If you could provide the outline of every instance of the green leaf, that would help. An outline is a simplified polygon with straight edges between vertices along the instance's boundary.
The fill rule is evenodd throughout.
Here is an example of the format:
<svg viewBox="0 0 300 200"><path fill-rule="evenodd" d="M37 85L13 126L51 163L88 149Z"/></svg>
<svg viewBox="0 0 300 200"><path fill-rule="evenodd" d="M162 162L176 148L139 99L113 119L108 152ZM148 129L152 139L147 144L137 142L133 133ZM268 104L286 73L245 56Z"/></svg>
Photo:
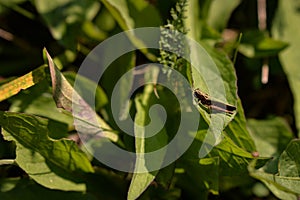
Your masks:
<svg viewBox="0 0 300 200"><path fill-rule="evenodd" d="M128 199L136 199L144 192L154 179L158 172L159 171L153 171L149 168L149 172L137 173L142 170L146 170L153 165L148 163L153 163L155 162L154 166L162 164L165 155L161 154L153 160L153 158L149 161L149 157L145 156L145 152L146 153L152 152L162 147L167 144L168 138L166 134L165 129L163 129L153 137L147 137L148 132L153 130L147 130L145 127L149 121L148 111L150 107L151 103L151 93L153 96L153 86L148 84L145 89L143 96L137 98L135 102L137 111L135 118L135 122L138 126L135 126L135 142L137 157L136 156L135 172L131 181L128 193ZM155 113L155 115L152 111L151 115L152 119L151 123L156 123L158 126L159 121L153 122L158 118L159 120L160 116L159 113Z"/></svg>
<svg viewBox="0 0 300 200"><path fill-rule="evenodd" d="M128 195L127 199L129 200L133 200L138 198L147 188L153 181L155 178L156 173L157 175L157 172L153 174L151 173L144 173L134 174L132 178L128 193Z"/></svg>
<svg viewBox="0 0 300 200"><path fill-rule="evenodd" d="M46 54L50 71L52 83L53 97L55 101L58 108L62 108L68 112L73 114L73 117L80 121L80 125L84 126L85 130L91 130L91 133L83 133L86 134L93 134L100 131L102 135L106 137L115 142L118 141L118 135L116 135L105 121L96 114L96 113L89 105L74 89L71 85L57 68L54 63L51 57L45 49L44 52ZM76 110L76 112L72 112L73 110L73 106L81 110ZM96 119L93 118L95 115Z"/></svg>
<svg viewBox="0 0 300 200"><path fill-rule="evenodd" d="M215 157L219 157L220 166L219 170L221 176L235 176L245 174L247 173L247 167L250 161L256 158L251 153L239 147L225 134L223 134L223 137L220 143L216 146L214 146L208 154L208 157L214 158ZM190 148L185 154L186 159L198 159L197 151L205 145L204 139L208 133L206 129L204 131L203 129L198 131L194 141ZM258 159L257 165L262 166L270 159L262 157Z"/></svg>
<svg viewBox="0 0 300 200"><path fill-rule="evenodd" d="M242 38L241 43L239 46L239 52L246 56L250 58L258 58L274 56L278 55L279 52L286 48L289 44L285 42L268 37L265 33L257 31L249 31L243 33L243 37Z"/></svg>
<svg viewBox="0 0 300 200"><path fill-rule="evenodd" d="M267 157L273 157L273 159L264 167L265 171L272 173L277 173L278 169L277 168L278 160L279 156L283 151L291 140L292 140L293 136L292 132L285 121L281 118L272 118L274 119L262 120L249 119L247 123L250 134L254 140L257 148L257 152L258 152L260 156Z"/></svg>
<svg viewBox="0 0 300 200"><path fill-rule="evenodd" d="M281 155L279 161L279 167L278 165L279 170L279 174L280 176L293 177L300 177L300 158L298 155L298 154L300 150L300 140L293 140L287 147L285 150Z"/></svg>
<svg viewBox="0 0 300 200"><path fill-rule="evenodd" d="M203 26L203 24L200 20L199 18L200 8L199 1L197 0L190 0L188 4L187 5L186 17L184 21L185 27L188 31L189 30L187 35L196 40L201 38Z"/></svg>
<svg viewBox="0 0 300 200"><path fill-rule="evenodd" d="M23 178L22 179L16 178L11 178L9 179L4 179L0 181L0 185L3 187L9 188L9 190L0 192L0 199L10 199L15 200L19 199L28 200L37 200L41 199L41 197L46 200L53 200L51 199L62 200L70 199L75 200L80 200L84 199L89 200L96 200L98 199L94 196L90 194L80 192L70 191L66 191L52 190L44 187L36 183L29 179Z"/></svg>
<svg viewBox="0 0 300 200"><path fill-rule="evenodd" d="M293 134L287 123L284 119L283 119L279 117L271 119L263 120L248 119L247 123L249 131L254 140L255 143L257 147L257 151L259 152L261 156L269 157L271 156L275 156L282 153L282 152L293 138Z"/></svg>
<svg viewBox="0 0 300 200"><path fill-rule="evenodd" d="M296 125L299 132L300 128L300 95L299 91L300 85L299 73L300 75L299 62L300 53L299 51L300 41L298 37L300 33L299 20L299 12L297 8L299 8L299 2L291 0L280 0L279 3L278 8L275 19L272 25L272 34L274 38L288 42L290 46L284 51L279 55L284 70L286 74L290 84L291 89L293 93L294 101L294 109L296 120ZM300 131L298 134L300 135Z"/></svg>
<svg viewBox="0 0 300 200"><path fill-rule="evenodd" d="M97 41L101 41L105 40L108 36L107 33L106 33L100 29L99 28L97 25L90 21L86 21L85 23L84 21L83 28L82 26L83 31L86 35L87 36L92 39Z"/></svg>
<svg viewBox="0 0 300 200"><path fill-rule="evenodd" d="M280 199L297 200L300 195L300 178L298 177L289 177L276 175L264 172L263 170L258 169L258 170L254 167L255 163L256 162L254 162L249 165L248 169L250 173L251 176L263 182L272 192L272 193Z"/></svg>
<svg viewBox="0 0 300 200"><path fill-rule="evenodd" d="M114 17L120 26L123 30L130 30L134 28L135 27L134 22L135 21L131 18L126 0L101 0L101 1Z"/></svg>
<svg viewBox="0 0 300 200"><path fill-rule="evenodd" d="M250 164L248 168L251 176L262 181L278 198L283 199L297 199L300 195L300 179L299 177L300 161L297 155L300 150L300 140L292 140L289 144L285 150L282 153L279 158L278 165L278 171L274 171L268 172L269 169L265 167L262 169L257 170L253 167L253 163ZM277 136L276 135L276 131L274 131L275 135L272 143L278 144L278 148L280 151L283 147L284 143L288 142L290 138L289 139L290 134L287 135L286 138ZM286 134L287 130L282 127L283 130L277 131L278 133L282 132ZM264 144L264 148L268 148L268 146ZM276 124L275 119L272 123ZM277 124L282 122L278 120ZM266 140L270 140L270 138L266 138ZM269 133L267 131L262 133ZM260 124L266 124L265 122Z"/></svg>
<svg viewBox="0 0 300 200"><path fill-rule="evenodd" d="M224 130L225 132L236 145L240 147L249 152L252 152L256 151L256 147L254 143L254 141L250 135L247 129L246 122L246 120L240 99L238 99L237 108L238 111L235 117L234 118Z"/></svg>
<svg viewBox="0 0 300 200"><path fill-rule="evenodd" d="M212 1L210 7L207 19L207 22L210 26L219 31L223 31L223 30L226 26L231 15L234 9L240 4L240 0L214 0L216 1Z"/></svg>
<svg viewBox="0 0 300 200"><path fill-rule="evenodd" d="M199 43L205 48L200 52L192 52L196 49L191 49L191 54L192 60L201 61L201 65L196 66L192 67L192 75L194 84L194 88L200 88L203 92L208 94L211 99L231 105L236 107L237 101L237 94L236 77L234 68L232 63L227 56L223 53L214 49L203 43ZM205 120L210 126L205 143L212 146L220 142L221 138L221 134L224 129L228 124L234 117L235 113L231 114L222 113L217 113L211 114L200 107L199 112L203 116ZM202 148L199 153L204 152ZM196 53L200 53L200 55L196 55Z"/></svg>
<svg viewBox="0 0 300 200"><path fill-rule="evenodd" d="M195 49L191 49L191 54L192 60L201 60L201 67L199 70L198 66L192 66L192 73L194 84L194 88L200 88L204 92L208 94L211 98L219 101L225 103L236 106L237 102L237 94L236 77L234 68L232 63L229 59L226 54L211 47L202 42L199 41L199 43L204 49L200 52L194 52ZM222 113L224 116L219 117L225 120L223 129L233 118L234 115L225 115ZM217 117L209 116L208 112L199 112L205 117L206 121L210 124L211 119L217 120ZM196 55L196 53L200 53L200 55ZM221 114L215 114L216 116Z"/></svg>
<svg viewBox="0 0 300 200"><path fill-rule="evenodd" d="M213 39L213 40L222 38L220 33L225 27L233 9L236 7L239 2L239 0L230 1L226 0L226 2L218 0L216 1L211 1L205 0L203 1L193 0L188 1L188 6L186 14L187 18L185 20L185 24L188 31L189 29L188 35L197 40L198 41L201 39Z"/></svg>
<svg viewBox="0 0 300 200"><path fill-rule="evenodd" d="M95 19L95 25L101 30L108 32L113 30L116 26L116 22L114 18L108 10L104 7L102 7L100 12Z"/></svg>
<svg viewBox="0 0 300 200"><path fill-rule="evenodd" d="M56 127L50 127L52 126L49 120L26 114L7 112L0 112L0 124L5 131L3 132L5 140L12 140L16 142L17 146L16 155L17 153L16 163L36 181L42 185L49 188L55 189L77 191L85 191L85 185L74 178L76 174L93 172L93 169L87 157L77 146L74 141L62 139L60 140L54 140L49 138L50 131L54 131Z"/></svg>
<svg viewBox="0 0 300 200"><path fill-rule="evenodd" d="M63 74L70 84L73 86L75 82L75 80L79 82L78 86L79 86L77 91L83 98L87 96L89 96L95 92L90 89L92 88L96 88L95 97L95 109L98 110L102 107L108 104L108 99L103 89L96 83L80 75L73 72L65 72ZM86 99L86 100L89 104L88 99ZM94 106L92 105L90 104L90 106Z"/></svg>
<svg viewBox="0 0 300 200"><path fill-rule="evenodd" d="M212 158L216 156L220 157L220 174L223 176L228 176L232 175L243 174L247 172L247 167L249 163L254 157L248 152L240 148L234 144L234 142L227 137L224 137L220 144L215 147L210 154Z"/></svg>

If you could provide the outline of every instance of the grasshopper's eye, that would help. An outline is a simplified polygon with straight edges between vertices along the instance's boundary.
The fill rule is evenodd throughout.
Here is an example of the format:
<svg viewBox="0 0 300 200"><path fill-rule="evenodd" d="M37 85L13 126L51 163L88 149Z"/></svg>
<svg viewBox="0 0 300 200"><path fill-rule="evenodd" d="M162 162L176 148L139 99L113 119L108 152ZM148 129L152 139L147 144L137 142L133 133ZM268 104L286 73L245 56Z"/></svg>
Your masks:
<svg viewBox="0 0 300 200"><path fill-rule="evenodd" d="M194 90L193 94L195 98L199 100L200 99L200 95L195 91Z"/></svg>

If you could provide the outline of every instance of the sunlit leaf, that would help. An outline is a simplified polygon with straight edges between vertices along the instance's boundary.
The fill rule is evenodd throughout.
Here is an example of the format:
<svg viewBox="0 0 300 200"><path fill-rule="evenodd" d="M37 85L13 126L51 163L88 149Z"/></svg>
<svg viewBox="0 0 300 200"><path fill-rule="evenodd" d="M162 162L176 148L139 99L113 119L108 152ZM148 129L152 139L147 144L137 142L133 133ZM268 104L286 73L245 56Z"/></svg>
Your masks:
<svg viewBox="0 0 300 200"><path fill-rule="evenodd" d="M11 140L16 142L17 146L16 155L17 153L16 161L18 165L34 179L34 180L48 188L64 190L75 190L82 191L86 190L85 186L76 175L82 173L93 172L93 169L85 154L79 149L74 141L62 139L60 140L54 140L49 138L50 131L55 131L55 129L49 120L26 114L6 112L0 112L0 124L5 131L3 132L5 140Z"/></svg>
<svg viewBox="0 0 300 200"><path fill-rule="evenodd" d="M147 129L143 128L149 123L148 111L151 101L151 92L153 96L153 89L150 88L153 86L145 87L145 93L141 98L137 98L135 102L137 107L137 113L135 119L135 123L139 126L135 128L135 142L137 157L136 156L135 173L133 175L128 193L128 199L135 199L141 195L143 191L144 192L154 179L158 172L159 171L153 171L149 169L149 172L139 173L137 172L143 170L147 170L149 166L151 167L153 165L148 163L158 163L158 165L162 163L165 155L160 153L155 159L150 160L143 154L155 151L156 150L167 144L167 138L168 138L164 129L158 133L154 136L150 138L147 137L147 135L152 133L147 133ZM158 113L151 115L154 118L158 118L160 117ZM153 121L150 123L154 123Z"/></svg>
<svg viewBox="0 0 300 200"><path fill-rule="evenodd" d="M18 93L22 90L24 90L34 85L40 81L46 78L46 74L45 72L46 66L41 66L35 70L25 75L11 81L5 84L0 86L0 101L2 101Z"/></svg>

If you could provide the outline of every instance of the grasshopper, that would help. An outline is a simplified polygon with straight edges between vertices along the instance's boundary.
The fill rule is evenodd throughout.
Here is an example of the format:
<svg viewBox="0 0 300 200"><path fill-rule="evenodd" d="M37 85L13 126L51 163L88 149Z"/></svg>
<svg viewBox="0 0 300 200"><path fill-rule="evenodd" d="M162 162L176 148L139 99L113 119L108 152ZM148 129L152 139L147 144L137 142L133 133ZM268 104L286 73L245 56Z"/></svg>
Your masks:
<svg viewBox="0 0 300 200"><path fill-rule="evenodd" d="M236 109L236 107L231 105L227 104L214 100L211 99L209 95L203 92L198 88L194 90L193 94L195 98L196 99L198 104L200 103L207 108L211 110L210 111L214 113L218 113L223 112L229 114L233 114Z"/></svg>

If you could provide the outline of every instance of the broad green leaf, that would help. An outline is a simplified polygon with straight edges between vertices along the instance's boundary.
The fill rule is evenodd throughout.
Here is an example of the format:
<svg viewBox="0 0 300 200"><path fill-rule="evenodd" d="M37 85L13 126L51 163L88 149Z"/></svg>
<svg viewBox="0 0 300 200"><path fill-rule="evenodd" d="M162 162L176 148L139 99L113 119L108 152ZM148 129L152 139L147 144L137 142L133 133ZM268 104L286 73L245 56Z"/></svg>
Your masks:
<svg viewBox="0 0 300 200"><path fill-rule="evenodd" d="M282 153L282 152L293 138L293 134L287 123L284 119L278 117L278 118L263 120L248 119L247 123L249 131L255 142L257 149L261 156L269 157L271 156L275 156Z"/></svg>
<svg viewBox="0 0 300 200"><path fill-rule="evenodd" d="M56 138L60 138L66 135L66 128L72 131L73 127L73 120L72 116L67 115L63 113L57 108L50 91L50 87L48 81L44 80L34 86L22 92L11 99L11 105L9 111L14 112L19 112L32 114L45 117L53 120L57 121L57 126L60 127L57 132L55 132L56 136L61 136L59 137L53 137ZM67 127L63 126L67 123ZM52 134L49 136L53 138ZM59 124L63 122L65 124Z"/></svg>
<svg viewBox="0 0 300 200"><path fill-rule="evenodd" d="M76 183L76 178L80 181L79 177L75 177L75 174L93 172L93 169L85 154L78 148L74 141L62 139L60 140L54 140L49 138L50 131L55 131L55 127L50 127L52 126L49 120L35 116L26 114L7 112L0 112L0 124L5 131L3 132L5 140L11 140L16 142L17 146L16 155L17 153L16 161L19 166L31 176L34 180L48 188L64 190L73 190L83 191L86 189L84 183Z"/></svg>
<svg viewBox="0 0 300 200"><path fill-rule="evenodd" d="M207 19L207 22L210 26L219 31L223 31L223 30L227 25L229 19L234 9L240 4L240 0L214 0L213 2L212 0L210 7Z"/></svg>
<svg viewBox="0 0 300 200"><path fill-rule="evenodd" d="M225 129L224 131L236 145L240 147L249 152L254 152L256 149L254 142L247 129L246 122L246 120L240 99L238 99L237 106L238 111L235 117L234 118Z"/></svg>
<svg viewBox="0 0 300 200"><path fill-rule="evenodd" d="M247 123L249 132L253 139L256 145L259 155L265 157L270 157L274 158L264 167L265 171L275 173L279 170L277 168L279 155L280 155L289 143L292 140L293 136L292 132L285 121L281 118L275 118L273 119L263 120L259 120L249 119Z"/></svg>
<svg viewBox="0 0 300 200"><path fill-rule="evenodd" d="M228 104L235 106L237 105L238 98L237 95L237 78L236 76L234 67L232 62L224 52L216 50L217 49L212 48L205 44L201 43L209 55L213 60L213 61L216 65L219 72L220 77L218 78L222 78L222 81L224 86L226 99ZM210 67L209 63L205 64L203 64L207 67ZM195 88L196 86L196 81L195 83ZM240 112L239 110L236 112Z"/></svg>
<svg viewBox="0 0 300 200"><path fill-rule="evenodd" d="M224 176L228 176L240 174L243 174L247 172L247 167L250 161L255 158L252 155L252 154L237 146L236 145L232 140L227 137L224 137L220 144L215 147L210 154L213 157L218 156L220 159L220 175Z"/></svg>
<svg viewBox="0 0 300 200"><path fill-rule="evenodd" d="M239 46L239 52L246 56L250 58L259 58L273 56L279 55L277 54L288 46L288 43L268 37L264 32L254 31L243 32L243 36L241 42Z"/></svg>
<svg viewBox="0 0 300 200"><path fill-rule="evenodd" d="M200 88L204 92L211 96L212 99L217 99L222 102L231 104L231 105L235 106L237 101L237 94L236 77L234 68L232 63L224 52L218 51L201 41L201 35L199 32L203 26L202 22L199 19L200 15L199 12L199 5L197 1L191 1L188 5L187 12L188 14L185 20L186 29L189 30L188 36L195 40L203 49L198 52L196 47L191 46L189 50L191 59L195 63L192 63L192 76L194 84L193 87L196 88ZM225 126L220 128L223 130L224 127L232 120L233 116L229 116L225 115L220 117L225 120L224 122ZM211 117L207 113L200 110L201 113L205 118L209 125L211 121ZM215 118L216 123L218 123L218 117ZM202 18L206 18L203 15Z"/></svg>
<svg viewBox="0 0 300 200"><path fill-rule="evenodd" d="M198 41L198 40L206 38L206 39L210 38L211 39L219 39L221 38L221 34L215 29L213 29L217 27L212 27L213 24L209 24L209 23L213 23L208 21L215 12L213 9L215 9L215 7L218 3L215 1L210 1L206 0L202 1L194 0L190 0L189 2L188 0L188 5L186 15L185 24L188 31L188 35ZM222 23L225 18L226 21L226 16L222 15ZM213 2L216 2L216 4L212 6ZM211 7L213 6L214 8Z"/></svg>
<svg viewBox="0 0 300 200"><path fill-rule="evenodd" d="M299 198L300 194L300 178L298 177L289 177L276 175L264 172L264 171L260 169L256 169L254 166L256 162L254 162L249 165L248 169L251 176L263 182L272 192L272 193L280 199L296 200Z"/></svg>
<svg viewBox="0 0 300 200"><path fill-rule="evenodd" d="M144 127L149 123L148 111L149 113L149 107L151 104L151 93L153 96L153 86L149 85L145 87L145 90L143 96L137 98L135 102L137 111L135 118L136 127L135 128L135 142L137 157L136 156L135 172L132 178L128 193L128 199L136 199L144 192L154 179L158 172L159 171L153 171L149 168L149 172L139 173L137 172L145 169L147 170L150 165L148 164L155 162L159 164L162 164L165 154L158 155L155 159L150 160L143 154L147 153L152 152L162 147L167 144L168 138L166 134L165 129L163 129L153 137L147 137L147 134L153 134L148 132L154 130L148 130ZM152 119L150 123L158 123L155 119L160 118L159 112L151 115Z"/></svg>
<svg viewBox="0 0 300 200"><path fill-rule="evenodd" d="M157 172L153 174L151 173L146 173L134 174L132 178L128 193L128 195L127 199L129 200L133 200L138 198L147 188L153 181L155 178L156 173L157 175Z"/></svg>
<svg viewBox="0 0 300 200"><path fill-rule="evenodd" d="M0 86L0 101L2 101L9 98L14 95L15 95L21 91L22 90L24 90L34 85L47 77L45 72L46 66L42 66L32 71L27 74L13 80L5 84Z"/></svg>
<svg viewBox="0 0 300 200"><path fill-rule="evenodd" d="M197 61L199 66L192 66L192 75L194 84L194 88L198 88L209 95L211 99L231 105L236 107L237 101L237 94L236 77L232 62L229 59L224 53L216 50L203 43L199 43L205 48L205 52L200 52L201 55L197 55L193 52L194 48L190 50L192 59ZM199 110L201 114L205 120L210 126L205 143L207 143L210 145L214 145L220 142L221 138L221 134L223 130L234 117L235 113L231 114L227 114L223 112L211 114L204 110L200 108ZM200 149L199 156L204 149ZM237 112L241 112L238 109Z"/></svg>
<svg viewBox="0 0 300 200"><path fill-rule="evenodd" d="M50 71L52 83L53 97L55 101L58 108L62 108L68 112L72 112L73 117L80 121L80 125L84 126L86 128L83 130L91 130L91 133L83 133L86 134L93 134L100 131L102 135L106 137L115 142L118 141L118 136L114 133L110 127L103 119L98 116L95 112L89 105L73 88L63 75L57 68L54 63L51 57L46 50L44 50L45 54L46 54ZM73 107L78 107L76 108L81 110L73 112ZM96 119L92 118L92 120L90 116L96 116Z"/></svg>
<svg viewBox="0 0 300 200"><path fill-rule="evenodd" d="M89 21L93 19L99 10L100 6L99 2L92 0L79 1L75 0L54 0L50 2L46 0L35 0L34 3L36 8L38 12L43 18L46 22L49 27L52 34L55 39L60 41L63 45L70 49L74 51L76 48L78 35L79 37L82 32L81 27L85 21Z"/></svg>
<svg viewBox="0 0 300 200"><path fill-rule="evenodd" d="M247 173L247 167L250 161L256 158L250 153L239 147L225 134L224 135L222 141L218 145L213 147L208 153L208 157L219 157L220 167L220 176L234 176L241 175ZM207 134L207 130L199 130L193 143L189 149L185 154L186 159L198 159L197 151L202 148L204 139L208 133ZM259 158L257 164L260 166L264 165L269 159L265 158Z"/></svg>
<svg viewBox="0 0 300 200"><path fill-rule="evenodd" d="M293 140L287 147L283 153L281 155L279 159L279 167L278 165L279 170L279 174L280 176L293 177L300 177L300 158L298 154L299 154L300 150L300 140Z"/></svg>
<svg viewBox="0 0 300 200"><path fill-rule="evenodd" d="M6 200L7 199L16 200L20 199L25 200L37 200L41 199L41 197L46 200L50 200L54 199L59 200L64 200L69 199L76 200L80 200L84 199L89 200L97 200L97 198L91 194L79 192L71 191L66 191L52 190L44 187L40 185L29 179L25 178L20 179L18 178L11 178L9 179L4 179L0 181L1 188L5 187L8 188L9 186L9 190L0 192L0 199Z"/></svg>
<svg viewBox="0 0 300 200"><path fill-rule="evenodd" d="M300 53L299 49L300 43L299 37L300 33L299 19L300 19L299 15L299 11L297 9L299 6L299 2L291 0L280 0L279 3L278 8L275 19L272 25L272 34L275 39L282 40L289 43L289 47L279 55L284 70L286 74L290 84L291 89L293 93L294 103L294 109L296 120L296 125L299 131L300 129L300 95L299 91L300 85L299 73L300 75L299 61ZM299 134L300 137L300 131Z"/></svg>

